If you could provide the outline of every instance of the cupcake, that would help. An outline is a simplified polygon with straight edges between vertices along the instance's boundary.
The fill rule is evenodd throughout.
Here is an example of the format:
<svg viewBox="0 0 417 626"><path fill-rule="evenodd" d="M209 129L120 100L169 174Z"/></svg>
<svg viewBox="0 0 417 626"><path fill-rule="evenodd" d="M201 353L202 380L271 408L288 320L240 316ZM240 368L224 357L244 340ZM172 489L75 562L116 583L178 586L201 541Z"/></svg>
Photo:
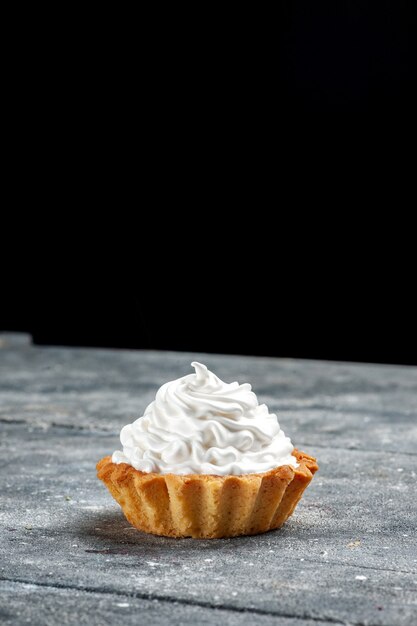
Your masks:
<svg viewBox="0 0 417 626"><path fill-rule="evenodd" d="M318 468L315 459L295 449L280 427L276 415L269 412L265 404L260 405L249 384L225 383L200 363L192 362L196 372L165 384L158 390L155 400L147 407L143 416L122 428L120 438L123 449L103 458L97 465L98 474L120 506L129 522L139 530L159 535L178 537L213 538L255 534L279 528L293 512L302 494Z"/></svg>

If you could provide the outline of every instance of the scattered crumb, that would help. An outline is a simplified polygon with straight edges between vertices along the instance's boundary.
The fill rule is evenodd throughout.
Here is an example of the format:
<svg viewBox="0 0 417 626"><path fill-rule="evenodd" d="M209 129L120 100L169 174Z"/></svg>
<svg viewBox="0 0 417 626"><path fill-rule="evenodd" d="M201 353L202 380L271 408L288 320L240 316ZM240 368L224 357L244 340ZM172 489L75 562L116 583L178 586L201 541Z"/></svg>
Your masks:
<svg viewBox="0 0 417 626"><path fill-rule="evenodd" d="M72 500L71 499L70 496L66 495L68 496L65 496L65 500L68 501Z"/></svg>
<svg viewBox="0 0 417 626"><path fill-rule="evenodd" d="M203 560L208 563L210 562L213 562L213 559L210 559L208 558Z"/></svg>
<svg viewBox="0 0 417 626"><path fill-rule="evenodd" d="M129 603L116 603L115 607L116 606L122 608L126 608L130 606Z"/></svg>
<svg viewBox="0 0 417 626"><path fill-rule="evenodd" d="M347 544L347 547L351 548L358 547L361 543L361 541L359 540L355 540Z"/></svg>
<svg viewBox="0 0 417 626"><path fill-rule="evenodd" d="M26 524L25 529L30 530L34 529L33 528L31 525L27 525Z"/></svg>
<svg viewBox="0 0 417 626"><path fill-rule="evenodd" d="M359 575L355 576L355 579L358 580L363 581L367 580L367 577L362 575Z"/></svg>

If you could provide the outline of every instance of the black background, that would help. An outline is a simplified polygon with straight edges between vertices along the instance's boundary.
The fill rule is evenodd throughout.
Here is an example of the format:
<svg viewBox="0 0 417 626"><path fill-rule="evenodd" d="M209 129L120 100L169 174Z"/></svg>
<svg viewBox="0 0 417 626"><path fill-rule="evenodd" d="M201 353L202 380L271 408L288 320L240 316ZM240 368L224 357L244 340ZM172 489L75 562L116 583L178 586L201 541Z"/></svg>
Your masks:
<svg viewBox="0 0 417 626"><path fill-rule="evenodd" d="M251 222L246 232L236 234L234 225L227 230L226 244L219 240L217 228L213 228L205 241L199 237L187 248L187 242L175 233L175 245L168 245L173 232L167 226L166 235L147 251L126 254L116 262L106 249L94 250L94 261L77 245L78 264L65 262L68 253L52 249L35 272L15 276L2 306L3 328L31 332L35 343L182 350L377 362L417 363L415 323L417 311L411 273L405 270L413 258L403 255L400 263L389 254L390 242L385 237L380 247L368 245L367 234L363 250L355 229L344 246L332 231L323 239L317 230L301 239L298 225L286 231L291 245L286 245L274 231L272 237L262 236L255 246ZM154 259L162 249L161 268L155 268ZM148 236L157 237L158 230L155 225L147 230ZM249 250L242 244L252 239ZM73 244L69 246L69 253L75 255ZM327 241L336 237L337 241L332 245Z"/></svg>
<svg viewBox="0 0 417 626"><path fill-rule="evenodd" d="M154 28L142 54L131 54L135 39L115 38L111 44L97 32L92 55L91 42L45 76L29 69L26 78L33 87L30 107L18 97L14 140L8 164L14 197L3 221L3 284L0 313L0 329L30 331L36 343L183 350L417 364L415 242L415 13L413 2L346 3L282 3L279 17L256 16L251 26L217 20L211 28L173 30L165 21Z"/></svg>

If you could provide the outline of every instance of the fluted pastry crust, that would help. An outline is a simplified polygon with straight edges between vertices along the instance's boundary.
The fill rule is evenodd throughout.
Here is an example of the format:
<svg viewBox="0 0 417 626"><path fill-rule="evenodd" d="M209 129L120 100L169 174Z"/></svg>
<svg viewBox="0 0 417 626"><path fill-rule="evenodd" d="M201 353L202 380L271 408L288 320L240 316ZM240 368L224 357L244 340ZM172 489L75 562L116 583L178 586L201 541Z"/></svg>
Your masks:
<svg viewBox="0 0 417 626"><path fill-rule="evenodd" d="M281 466L264 473L225 476L192 474L186 475L144 473L127 464L114 464L109 456L102 458L97 465L98 478L102 480L121 507L128 521L138 529L153 534L176 537L217 538L256 534L279 528L293 512L303 492L310 482L318 467L315 459L304 453L294 449L293 454L300 465L296 468Z"/></svg>

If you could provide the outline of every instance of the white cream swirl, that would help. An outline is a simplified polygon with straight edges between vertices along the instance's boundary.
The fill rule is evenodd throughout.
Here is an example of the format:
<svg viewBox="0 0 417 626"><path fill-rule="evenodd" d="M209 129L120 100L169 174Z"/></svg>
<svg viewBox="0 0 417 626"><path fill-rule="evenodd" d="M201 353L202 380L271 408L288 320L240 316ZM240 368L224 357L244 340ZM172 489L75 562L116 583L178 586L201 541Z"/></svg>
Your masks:
<svg viewBox="0 0 417 626"><path fill-rule="evenodd" d="M259 405L256 395L252 392L250 384L224 383L201 363L192 362L196 372L165 384L158 390L155 400L146 408L143 417L122 428L120 436L123 450L114 452L112 458L113 463L127 463L140 471L166 474L171 473L180 475L195 474L236 475L263 472L282 465L297 466L296 458L292 456L293 446L280 427L275 414L270 414L265 404Z"/></svg>

